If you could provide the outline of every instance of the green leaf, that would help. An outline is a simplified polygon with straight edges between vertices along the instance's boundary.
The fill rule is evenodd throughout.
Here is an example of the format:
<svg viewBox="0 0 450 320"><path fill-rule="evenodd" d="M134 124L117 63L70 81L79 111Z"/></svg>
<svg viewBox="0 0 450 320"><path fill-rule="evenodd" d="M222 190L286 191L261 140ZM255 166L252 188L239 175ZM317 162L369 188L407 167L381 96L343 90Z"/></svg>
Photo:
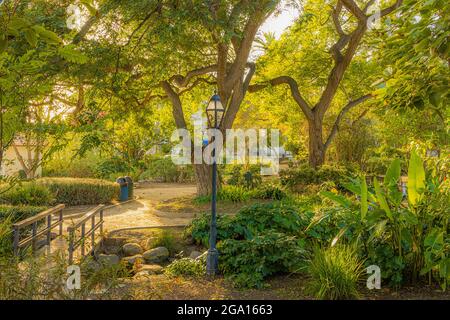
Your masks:
<svg viewBox="0 0 450 320"><path fill-rule="evenodd" d="M424 247L428 247L432 250L437 250L437 251L441 249L444 243L444 232L437 228L433 228L430 233L428 233L424 241Z"/></svg>
<svg viewBox="0 0 450 320"><path fill-rule="evenodd" d="M381 190L380 184L379 183L376 177L374 177L373 181L376 195L378 202L380 206L385 212L387 216L390 220L393 220L393 216L385 197L384 196Z"/></svg>
<svg viewBox="0 0 450 320"><path fill-rule="evenodd" d="M50 44L57 44L62 42L63 41L59 38L57 34L53 32L48 30L41 26L33 26L33 28L40 37L46 42Z"/></svg>
<svg viewBox="0 0 450 320"><path fill-rule="evenodd" d="M338 195L328 191L324 191L320 192L321 195L337 203L346 208L350 207L351 203L352 202L343 196L339 195Z"/></svg>
<svg viewBox="0 0 450 320"><path fill-rule="evenodd" d="M76 50L76 48L72 45L68 45L58 49L58 52L61 57L70 62L79 64L83 64L87 62L88 60L87 56L86 56L82 53Z"/></svg>
<svg viewBox="0 0 450 320"><path fill-rule="evenodd" d="M31 23L26 20L22 18L17 17L13 17L9 23L8 27L13 28L11 29L19 30L23 29L28 28L31 26Z"/></svg>
<svg viewBox="0 0 450 320"><path fill-rule="evenodd" d="M400 177L401 171L401 164L399 159L394 159L387 170L386 174L384 178L384 184L386 185L397 184Z"/></svg>
<svg viewBox="0 0 450 320"><path fill-rule="evenodd" d="M364 220L368 211L368 194L366 178L365 176L362 177L361 190L361 218Z"/></svg>
<svg viewBox="0 0 450 320"><path fill-rule="evenodd" d="M9 27L8 25L7 34L15 37L19 37L20 35L19 31L16 29L10 26Z"/></svg>
<svg viewBox="0 0 450 320"><path fill-rule="evenodd" d="M431 104L437 108L440 106L442 100L441 98L441 94L438 92L432 92L429 96L429 100Z"/></svg>
<svg viewBox="0 0 450 320"><path fill-rule="evenodd" d="M36 32L32 29L26 29L24 33L25 38L30 45L30 46L35 47L37 46L37 37Z"/></svg>
<svg viewBox="0 0 450 320"><path fill-rule="evenodd" d="M419 201L422 193L425 187L425 172L422 159L418 155L414 149L411 154L408 171L408 180L407 184L408 192L408 197L411 204L414 205Z"/></svg>
<svg viewBox="0 0 450 320"><path fill-rule="evenodd" d="M408 224L413 225L417 225L418 223L418 219L416 215L415 215L411 212L407 211L403 211L401 216Z"/></svg>

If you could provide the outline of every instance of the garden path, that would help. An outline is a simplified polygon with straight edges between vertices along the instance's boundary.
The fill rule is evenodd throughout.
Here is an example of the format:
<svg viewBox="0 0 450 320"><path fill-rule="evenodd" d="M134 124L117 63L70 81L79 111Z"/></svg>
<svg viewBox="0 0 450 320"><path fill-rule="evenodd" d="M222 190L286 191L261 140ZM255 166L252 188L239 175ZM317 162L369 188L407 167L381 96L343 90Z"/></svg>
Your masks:
<svg viewBox="0 0 450 320"><path fill-rule="evenodd" d="M184 212L171 213L159 211L155 208L158 203L175 198L182 197L195 194L196 190L195 185L189 184L163 183L145 183L140 185L135 190L136 200L117 205L107 208L104 212L104 231L108 232L119 229L143 227L160 226L186 225L194 218L194 213ZM79 218L79 213L86 212L95 206L85 206L81 207L73 207L65 210L65 216L75 216L75 218L66 218L64 228L66 231L68 226Z"/></svg>

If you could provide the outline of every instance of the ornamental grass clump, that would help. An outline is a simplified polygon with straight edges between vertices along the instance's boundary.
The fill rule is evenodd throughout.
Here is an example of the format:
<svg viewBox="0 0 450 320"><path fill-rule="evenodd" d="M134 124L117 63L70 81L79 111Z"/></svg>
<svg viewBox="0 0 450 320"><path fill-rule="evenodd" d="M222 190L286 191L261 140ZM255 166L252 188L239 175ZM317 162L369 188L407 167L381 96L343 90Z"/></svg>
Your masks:
<svg viewBox="0 0 450 320"><path fill-rule="evenodd" d="M165 274L172 276L181 276L200 277L206 275L206 264L204 260L200 259L196 260L189 258L184 258L177 260L173 261L170 265L165 268Z"/></svg>
<svg viewBox="0 0 450 320"><path fill-rule="evenodd" d="M310 262L308 270L311 278L307 288L310 294L314 295L317 299L328 299L332 300L345 299L351 299L358 298L359 294L357 289L358 283L363 271L363 262L359 259L355 249L352 247L343 245L326 248L316 248L313 252L313 256Z"/></svg>

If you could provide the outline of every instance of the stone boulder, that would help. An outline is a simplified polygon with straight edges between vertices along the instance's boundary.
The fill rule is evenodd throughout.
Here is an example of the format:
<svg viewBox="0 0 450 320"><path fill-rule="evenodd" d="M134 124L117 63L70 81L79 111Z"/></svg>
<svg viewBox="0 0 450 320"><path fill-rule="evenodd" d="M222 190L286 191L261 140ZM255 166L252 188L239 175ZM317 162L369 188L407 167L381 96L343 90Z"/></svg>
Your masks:
<svg viewBox="0 0 450 320"><path fill-rule="evenodd" d="M141 246L137 243L128 243L123 245L122 250L125 256L134 256L140 254L142 254L143 250Z"/></svg>
<svg viewBox="0 0 450 320"><path fill-rule="evenodd" d="M105 266L110 266L118 264L120 261L120 260L119 256L112 254L111 255L105 254L100 254L97 259L99 263Z"/></svg>
<svg viewBox="0 0 450 320"><path fill-rule="evenodd" d="M189 256L189 258L194 259L196 259L202 255L202 253L198 251L195 250L191 252Z"/></svg>
<svg viewBox="0 0 450 320"><path fill-rule="evenodd" d="M141 264L144 262L144 259L142 255L140 254L138 254L136 255L122 258L122 261L129 265L135 265L136 263Z"/></svg>
<svg viewBox="0 0 450 320"><path fill-rule="evenodd" d="M168 259L169 255L169 251L167 248L163 247L156 247L158 248L151 249L143 253L143 256L146 262L151 263L155 263L164 261Z"/></svg>
<svg viewBox="0 0 450 320"><path fill-rule="evenodd" d="M150 275L151 274L161 274L163 271L163 267L159 265L155 264L143 264L137 269L138 273L146 273Z"/></svg>
<svg viewBox="0 0 450 320"><path fill-rule="evenodd" d="M133 280L144 280L149 277L149 274L143 271L139 272L138 272L133 276Z"/></svg>

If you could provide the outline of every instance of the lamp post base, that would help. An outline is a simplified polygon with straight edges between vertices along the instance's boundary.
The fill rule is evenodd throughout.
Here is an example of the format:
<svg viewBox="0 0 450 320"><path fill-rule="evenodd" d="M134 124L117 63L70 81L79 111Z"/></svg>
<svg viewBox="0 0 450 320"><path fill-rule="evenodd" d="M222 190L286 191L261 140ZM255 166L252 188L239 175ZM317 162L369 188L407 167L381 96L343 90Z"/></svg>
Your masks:
<svg viewBox="0 0 450 320"><path fill-rule="evenodd" d="M214 276L218 274L218 258L219 254L217 250L218 249L209 249L207 255L207 259L206 274L209 276Z"/></svg>

